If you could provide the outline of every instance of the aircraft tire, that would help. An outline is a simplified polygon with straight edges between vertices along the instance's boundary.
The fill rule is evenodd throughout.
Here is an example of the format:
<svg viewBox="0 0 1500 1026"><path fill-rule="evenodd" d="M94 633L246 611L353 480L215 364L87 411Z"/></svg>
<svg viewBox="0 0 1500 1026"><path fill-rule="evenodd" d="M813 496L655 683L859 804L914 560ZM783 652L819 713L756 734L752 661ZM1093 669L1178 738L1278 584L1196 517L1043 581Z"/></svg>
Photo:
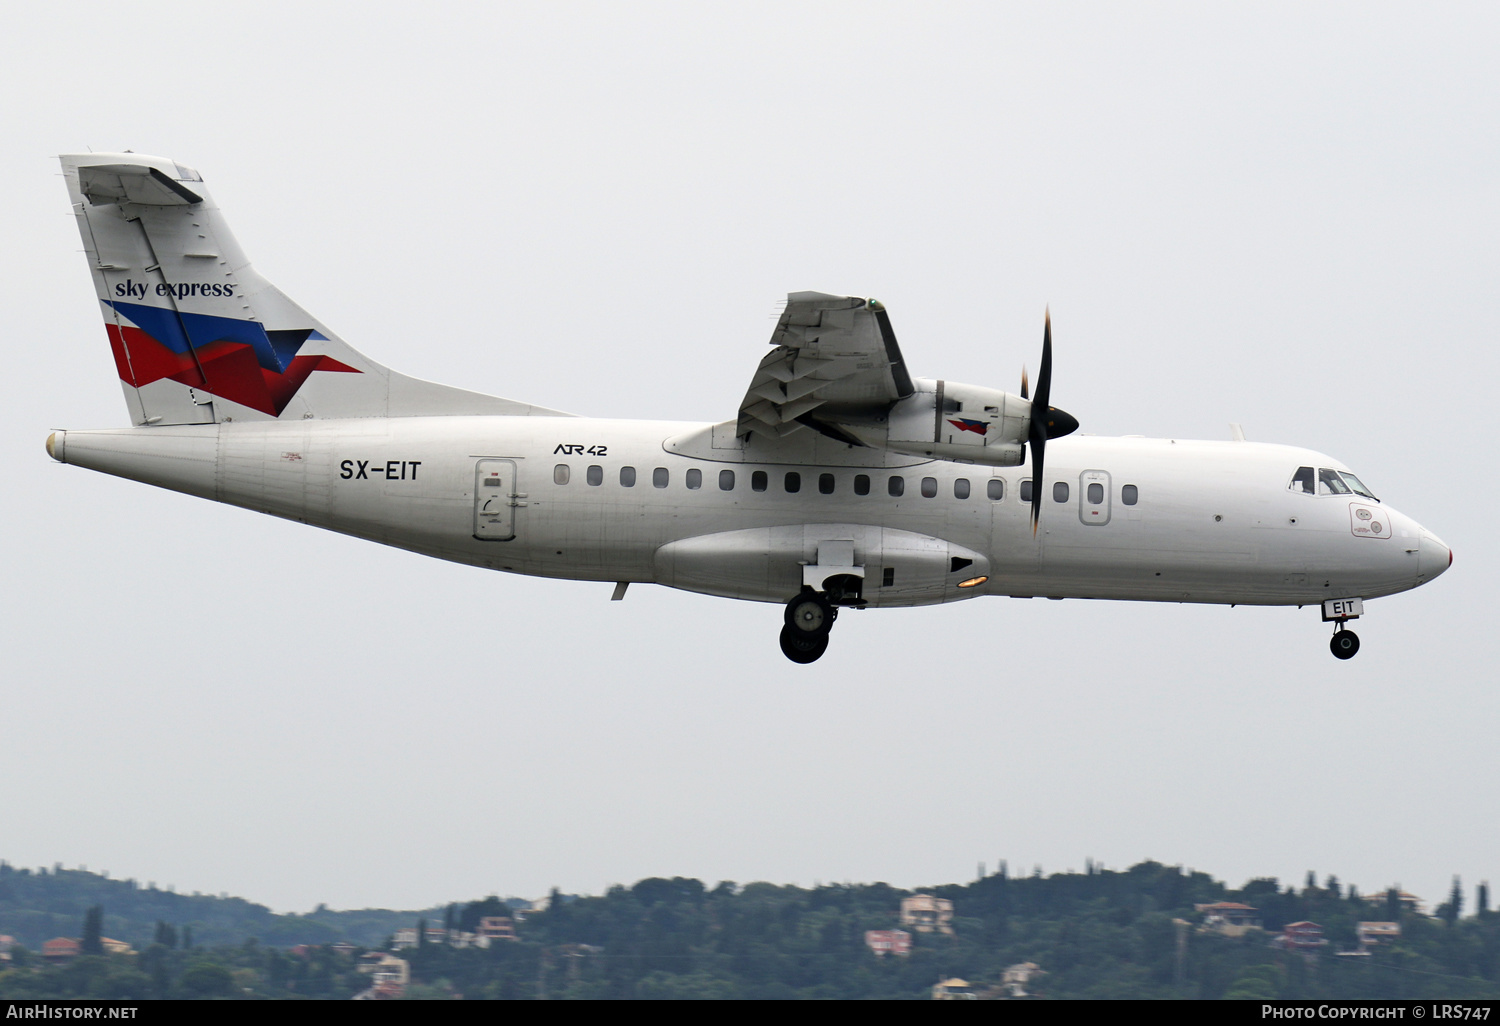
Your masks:
<svg viewBox="0 0 1500 1026"><path fill-rule="evenodd" d="M1330 648L1334 656L1342 660L1350 659L1358 652L1360 645L1359 638L1353 631L1341 630L1334 633L1330 643Z"/></svg>
<svg viewBox="0 0 1500 1026"><path fill-rule="evenodd" d="M812 663L822 656L828 647L829 636L826 632L810 637L805 633L790 626L784 626L780 634L780 646L786 657L795 663L804 664Z"/></svg>
<svg viewBox="0 0 1500 1026"><path fill-rule="evenodd" d="M788 602L784 616L784 620L787 627L805 636L827 636L833 625L836 615L836 610L823 596L811 591L805 591Z"/></svg>

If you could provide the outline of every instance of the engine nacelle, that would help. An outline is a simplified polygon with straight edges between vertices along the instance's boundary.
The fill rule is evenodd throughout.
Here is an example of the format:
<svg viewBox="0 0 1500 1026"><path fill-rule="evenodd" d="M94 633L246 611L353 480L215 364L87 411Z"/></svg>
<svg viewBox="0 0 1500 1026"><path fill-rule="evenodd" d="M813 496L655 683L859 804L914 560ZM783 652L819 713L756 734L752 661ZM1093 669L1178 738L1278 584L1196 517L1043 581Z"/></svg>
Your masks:
<svg viewBox="0 0 1500 1026"><path fill-rule="evenodd" d="M995 389L933 379L914 379L915 393L894 403L881 423L843 423L839 426L868 446L906 454L995 466L1016 466L1022 464L1031 414L1030 401Z"/></svg>

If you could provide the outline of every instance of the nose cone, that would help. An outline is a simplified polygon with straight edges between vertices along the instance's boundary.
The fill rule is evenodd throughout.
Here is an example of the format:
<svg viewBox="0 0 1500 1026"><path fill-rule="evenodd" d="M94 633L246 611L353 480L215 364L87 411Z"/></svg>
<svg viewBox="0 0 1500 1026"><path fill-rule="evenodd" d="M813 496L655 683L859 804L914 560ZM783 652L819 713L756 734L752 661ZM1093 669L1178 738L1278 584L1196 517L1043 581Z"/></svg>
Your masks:
<svg viewBox="0 0 1500 1026"><path fill-rule="evenodd" d="M1077 430L1080 423L1072 416L1066 412L1049 406L1047 412L1045 421L1047 439L1065 436Z"/></svg>
<svg viewBox="0 0 1500 1026"><path fill-rule="evenodd" d="M1419 571L1423 581L1431 581L1446 571L1452 564L1452 550L1431 532L1423 528L1421 532L1419 555Z"/></svg>

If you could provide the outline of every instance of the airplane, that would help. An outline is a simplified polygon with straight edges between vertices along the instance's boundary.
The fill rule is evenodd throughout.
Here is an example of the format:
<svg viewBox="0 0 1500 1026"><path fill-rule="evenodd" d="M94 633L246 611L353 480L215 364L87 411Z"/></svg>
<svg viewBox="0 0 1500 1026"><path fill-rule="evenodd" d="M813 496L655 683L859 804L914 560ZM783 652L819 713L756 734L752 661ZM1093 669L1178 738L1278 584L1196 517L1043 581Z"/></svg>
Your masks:
<svg viewBox="0 0 1500 1026"><path fill-rule="evenodd" d="M1035 394L1023 370L1020 394L910 374L884 305L871 298L792 292L734 418L715 424L589 418L403 376L362 355L258 274L243 254L197 171L168 159L125 152L60 157L132 427L51 433L45 447L55 460L465 564L511 573L614 584L614 601L634 582L785 606L779 646L794 664L820 659L840 612L1003 596L1320 607L1335 657L1351 659L1360 643L1348 626L1369 599L1414 589L1448 570L1453 553L1436 535L1382 501L1340 461L1304 448L1247 442L1237 426L1227 441L1086 436L1074 417L1051 405L1051 316L1047 315Z"/></svg>

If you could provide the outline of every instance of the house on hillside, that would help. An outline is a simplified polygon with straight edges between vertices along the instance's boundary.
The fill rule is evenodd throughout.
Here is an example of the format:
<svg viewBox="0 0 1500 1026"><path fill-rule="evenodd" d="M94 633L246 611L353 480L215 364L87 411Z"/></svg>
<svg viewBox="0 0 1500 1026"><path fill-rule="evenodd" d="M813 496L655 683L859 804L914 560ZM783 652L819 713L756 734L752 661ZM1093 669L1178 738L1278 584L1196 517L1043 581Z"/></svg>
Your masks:
<svg viewBox="0 0 1500 1026"><path fill-rule="evenodd" d="M514 926L514 922L510 917L490 916L480 918L477 932L479 936L490 941L502 940L509 941L518 941Z"/></svg>
<svg viewBox="0 0 1500 1026"><path fill-rule="evenodd" d="M1195 903L1195 910L1203 916L1199 931L1233 937L1243 936L1250 928L1260 928L1262 924L1257 908L1238 902Z"/></svg>
<svg viewBox="0 0 1500 1026"><path fill-rule="evenodd" d="M390 1000L402 997L410 981L410 966L408 961L386 953L372 952L363 957L357 968L359 972L372 975L372 987L356 996L354 1000Z"/></svg>
<svg viewBox="0 0 1500 1026"><path fill-rule="evenodd" d="M864 936L866 945L878 958L889 954L904 957L909 956L911 948L911 934L902 930L867 930Z"/></svg>
<svg viewBox="0 0 1500 1026"><path fill-rule="evenodd" d="M940 981L932 988L932 1000L976 1000L978 996L975 990L967 981L956 977Z"/></svg>
<svg viewBox="0 0 1500 1026"><path fill-rule="evenodd" d="M1400 924L1396 922L1378 921L1362 921L1356 925L1356 934L1361 948L1366 948L1384 943L1388 944L1400 938L1401 934Z"/></svg>
<svg viewBox="0 0 1500 1026"><path fill-rule="evenodd" d="M1407 892L1395 888L1397 900L1403 911L1414 914L1421 915L1425 914L1425 907L1420 898ZM1369 904L1377 906L1384 906L1388 899L1388 892L1382 891L1373 894L1365 895L1364 900Z"/></svg>
<svg viewBox="0 0 1500 1026"><path fill-rule="evenodd" d="M935 931L952 935L953 904L950 900L937 898L929 894L918 894L902 899L900 909L900 921L903 926L911 926L919 932L931 932Z"/></svg>
<svg viewBox="0 0 1500 1026"><path fill-rule="evenodd" d="M1273 946L1307 955L1315 955L1329 943L1324 937L1323 926L1309 921L1302 921L1288 924L1282 933L1272 940Z"/></svg>
<svg viewBox="0 0 1500 1026"><path fill-rule="evenodd" d="M42 955L45 960L51 963L60 963L69 961L81 955L81 942L73 938L58 937L45 942L42 947Z"/></svg>
<svg viewBox="0 0 1500 1026"><path fill-rule="evenodd" d="M1001 991L1010 998L1017 999L1032 996L1026 988L1035 978L1046 974L1037 963L1031 962L1024 962L1007 967L1002 974Z"/></svg>

